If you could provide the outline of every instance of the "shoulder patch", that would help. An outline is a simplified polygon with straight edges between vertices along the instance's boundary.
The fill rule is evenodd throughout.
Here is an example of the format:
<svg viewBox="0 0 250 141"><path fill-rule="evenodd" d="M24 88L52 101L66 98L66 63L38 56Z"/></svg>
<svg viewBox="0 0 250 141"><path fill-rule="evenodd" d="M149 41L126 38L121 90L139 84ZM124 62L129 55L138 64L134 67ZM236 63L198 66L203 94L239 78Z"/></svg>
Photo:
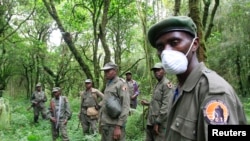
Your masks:
<svg viewBox="0 0 250 141"><path fill-rule="evenodd" d="M172 88L172 83L170 82L168 82L167 85L168 88Z"/></svg>
<svg viewBox="0 0 250 141"><path fill-rule="evenodd" d="M217 125L226 125L228 123L229 115L229 111L227 106L223 101L219 100L211 100L207 102L203 110L203 112L205 119L208 123L208 124Z"/></svg>
<svg viewBox="0 0 250 141"><path fill-rule="evenodd" d="M127 91L127 86L123 86L122 89L123 91Z"/></svg>

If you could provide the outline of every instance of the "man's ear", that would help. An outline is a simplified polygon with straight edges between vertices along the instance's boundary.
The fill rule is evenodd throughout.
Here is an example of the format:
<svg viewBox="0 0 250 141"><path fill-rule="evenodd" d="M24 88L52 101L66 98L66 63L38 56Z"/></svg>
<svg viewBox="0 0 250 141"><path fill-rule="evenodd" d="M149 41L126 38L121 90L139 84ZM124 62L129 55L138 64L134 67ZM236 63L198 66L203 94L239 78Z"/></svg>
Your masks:
<svg viewBox="0 0 250 141"><path fill-rule="evenodd" d="M198 49L199 45L199 38L197 36L196 39L195 39L193 44L192 51L194 52Z"/></svg>

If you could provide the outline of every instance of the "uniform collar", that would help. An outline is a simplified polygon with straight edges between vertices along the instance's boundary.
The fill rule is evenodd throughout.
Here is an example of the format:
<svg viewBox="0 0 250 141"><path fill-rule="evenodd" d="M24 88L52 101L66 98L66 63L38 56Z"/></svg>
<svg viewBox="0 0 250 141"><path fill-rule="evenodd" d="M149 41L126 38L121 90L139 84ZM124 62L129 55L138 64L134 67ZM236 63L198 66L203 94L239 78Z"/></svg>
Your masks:
<svg viewBox="0 0 250 141"><path fill-rule="evenodd" d="M192 90L196 85L200 79L200 77L201 77L203 73L202 74L202 70L206 68L206 67L203 62L202 62L198 64L192 71L187 78L182 88L183 90L188 92Z"/></svg>

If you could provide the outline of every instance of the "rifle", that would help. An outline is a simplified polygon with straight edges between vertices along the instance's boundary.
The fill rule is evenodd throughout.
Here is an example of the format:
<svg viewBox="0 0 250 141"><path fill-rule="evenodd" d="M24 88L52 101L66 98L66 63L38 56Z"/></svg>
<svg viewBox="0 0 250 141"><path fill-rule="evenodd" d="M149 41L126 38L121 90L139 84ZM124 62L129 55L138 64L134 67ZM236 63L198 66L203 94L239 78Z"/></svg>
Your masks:
<svg viewBox="0 0 250 141"><path fill-rule="evenodd" d="M52 116L52 117L56 117L56 112L54 100L52 100L50 101L50 105Z"/></svg>
<svg viewBox="0 0 250 141"><path fill-rule="evenodd" d="M58 127L60 114L61 112L61 95L59 98L59 109L57 114L56 125L56 130Z"/></svg>
<svg viewBox="0 0 250 141"><path fill-rule="evenodd" d="M58 127L60 115L61 109L61 95L59 98L59 106L58 113L56 113L55 105L55 101L52 99L50 103L50 106L52 111L50 112L52 112L52 116L56 118L55 128L57 129Z"/></svg>
<svg viewBox="0 0 250 141"><path fill-rule="evenodd" d="M36 103L37 104L33 103L27 108L27 112L28 111L33 107L37 106L42 100L40 100Z"/></svg>
<svg viewBox="0 0 250 141"><path fill-rule="evenodd" d="M144 130L144 120L145 116L144 105L142 105L143 107L143 122L142 120L143 124L142 122L143 126L142 124L142 130Z"/></svg>

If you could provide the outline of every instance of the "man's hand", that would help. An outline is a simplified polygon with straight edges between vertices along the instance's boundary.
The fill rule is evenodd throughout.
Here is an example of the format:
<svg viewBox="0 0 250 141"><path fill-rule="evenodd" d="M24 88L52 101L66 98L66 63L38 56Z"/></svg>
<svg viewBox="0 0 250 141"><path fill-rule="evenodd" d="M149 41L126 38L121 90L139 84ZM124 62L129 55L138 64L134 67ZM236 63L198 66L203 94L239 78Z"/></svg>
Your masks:
<svg viewBox="0 0 250 141"><path fill-rule="evenodd" d="M132 95L131 98L133 101L135 99L137 95Z"/></svg>
<svg viewBox="0 0 250 141"><path fill-rule="evenodd" d="M67 124L68 120L66 118L63 123L65 126Z"/></svg>
<svg viewBox="0 0 250 141"><path fill-rule="evenodd" d="M50 120L55 123L56 123L56 118L54 117L50 117Z"/></svg>
<svg viewBox="0 0 250 141"><path fill-rule="evenodd" d="M120 139L121 135L121 128L120 130L121 127L117 125L116 124L113 134L113 139L116 140Z"/></svg>
<svg viewBox="0 0 250 141"><path fill-rule="evenodd" d="M141 104L144 105L148 106L150 104L145 100L141 100Z"/></svg>
<svg viewBox="0 0 250 141"><path fill-rule="evenodd" d="M156 134L157 136L159 133L159 126L160 125L156 124L154 126L154 131Z"/></svg>

